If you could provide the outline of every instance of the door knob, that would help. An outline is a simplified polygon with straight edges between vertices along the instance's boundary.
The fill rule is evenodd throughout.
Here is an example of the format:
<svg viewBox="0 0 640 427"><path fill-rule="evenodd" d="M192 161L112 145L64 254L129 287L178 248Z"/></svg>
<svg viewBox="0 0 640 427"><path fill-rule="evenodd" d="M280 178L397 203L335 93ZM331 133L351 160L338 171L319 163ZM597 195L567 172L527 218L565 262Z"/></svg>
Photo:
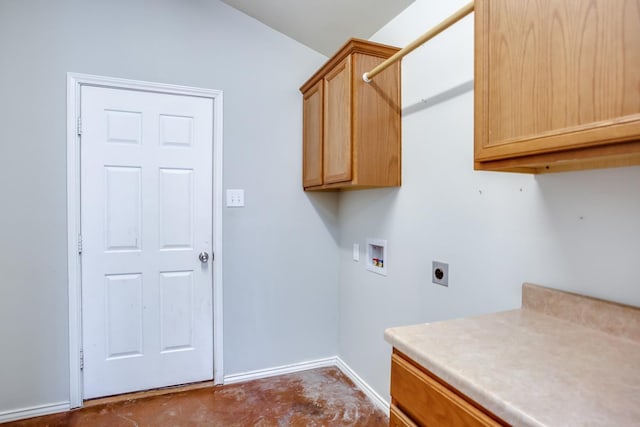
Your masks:
<svg viewBox="0 0 640 427"><path fill-rule="evenodd" d="M209 254L206 252L201 252L199 255L199 260L203 263L207 263L209 259Z"/></svg>

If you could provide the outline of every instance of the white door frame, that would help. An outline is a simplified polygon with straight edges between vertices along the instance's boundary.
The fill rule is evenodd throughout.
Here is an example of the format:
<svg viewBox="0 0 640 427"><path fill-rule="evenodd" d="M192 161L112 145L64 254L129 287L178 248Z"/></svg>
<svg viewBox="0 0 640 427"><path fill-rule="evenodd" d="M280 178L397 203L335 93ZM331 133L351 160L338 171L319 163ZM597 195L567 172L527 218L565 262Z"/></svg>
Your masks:
<svg viewBox="0 0 640 427"><path fill-rule="evenodd" d="M82 346L81 260L79 253L80 217L80 139L78 135L80 111L81 86L94 86L210 98L213 102L213 225L213 252L215 256L213 266L213 361L214 383L223 384L223 334L222 235L222 200L223 108L223 91L207 89L74 73L67 73L67 173L68 281L70 408L82 407L83 401L83 381L80 358Z"/></svg>

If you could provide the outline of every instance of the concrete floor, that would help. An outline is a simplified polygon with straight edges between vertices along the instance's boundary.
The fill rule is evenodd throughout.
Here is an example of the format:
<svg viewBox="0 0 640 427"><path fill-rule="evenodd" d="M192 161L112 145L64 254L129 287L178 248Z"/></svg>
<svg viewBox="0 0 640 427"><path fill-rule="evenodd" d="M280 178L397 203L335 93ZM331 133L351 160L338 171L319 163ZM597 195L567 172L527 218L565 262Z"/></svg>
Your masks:
<svg viewBox="0 0 640 427"><path fill-rule="evenodd" d="M331 367L318 369L224 386L212 386L194 390L90 406L78 410L3 424L2 427L67 426L115 427L134 426L219 426L223 427L244 426L353 426L381 427L388 425L388 417L369 400L339 369Z"/></svg>

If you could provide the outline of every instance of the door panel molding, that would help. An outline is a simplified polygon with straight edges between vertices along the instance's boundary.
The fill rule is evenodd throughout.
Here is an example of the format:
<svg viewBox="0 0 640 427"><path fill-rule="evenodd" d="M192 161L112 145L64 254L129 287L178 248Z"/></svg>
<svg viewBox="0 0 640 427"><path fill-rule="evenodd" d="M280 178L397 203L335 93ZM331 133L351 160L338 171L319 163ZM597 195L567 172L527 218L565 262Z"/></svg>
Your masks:
<svg viewBox="0 0 640 427"><path fill-rule="evenodd" d="M81 364L82 333L81 274L80 205L80 141L81 125L79 121L80 107L80 95L82 86L93 86L209 98L213 103L213 157L212 161L213 173L213 222L212 226L215 261L212 265L213 271L213 371L215 384L222 384L224 379L223 362L223 319L222 230L223 122L223 91L217 90L83 74L68 72L67 77L67 224L69 332L69 367L70 389L70 408L82 407L83 401L83 382ZM185 142L171 139L171 128L168 127L168 143L181 144ZM186 125L176 120L171 124L175 127Z"/></svg>

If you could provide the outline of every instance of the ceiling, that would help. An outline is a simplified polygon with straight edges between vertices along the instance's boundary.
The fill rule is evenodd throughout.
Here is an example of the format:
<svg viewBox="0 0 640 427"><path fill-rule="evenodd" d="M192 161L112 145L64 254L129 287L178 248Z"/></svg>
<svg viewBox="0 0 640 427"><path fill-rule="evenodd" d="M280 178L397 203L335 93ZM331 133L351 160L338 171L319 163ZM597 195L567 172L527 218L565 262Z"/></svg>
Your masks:
<svg viewBox="0 0 640 427"><path fill-rule="evenodd" d="M412 3L415 0L221 0L229 5L260 21L270 27L327 56L332 56L349 38L354 37L368 39L378 30Z"/></svg>

